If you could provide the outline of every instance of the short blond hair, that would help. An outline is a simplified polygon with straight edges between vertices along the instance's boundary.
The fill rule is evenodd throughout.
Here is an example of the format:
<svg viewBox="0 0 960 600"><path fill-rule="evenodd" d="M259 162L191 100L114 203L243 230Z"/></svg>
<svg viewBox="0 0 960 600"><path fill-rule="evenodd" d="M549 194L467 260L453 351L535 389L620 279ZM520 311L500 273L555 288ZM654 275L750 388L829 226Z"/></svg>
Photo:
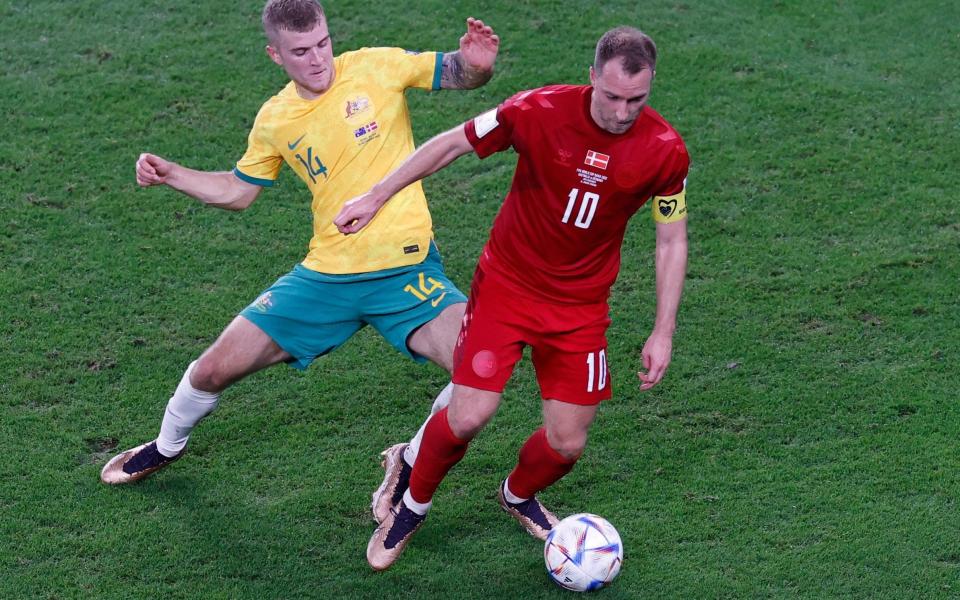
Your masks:
<svg viewBox="0 0 960 600"><path fill-rule="evenodd" d="M262 13L262 24L268 39L273 40L277 32L281 30L301 32L309 31L326 18L322 7L318 0L267 0Z"/></svg>

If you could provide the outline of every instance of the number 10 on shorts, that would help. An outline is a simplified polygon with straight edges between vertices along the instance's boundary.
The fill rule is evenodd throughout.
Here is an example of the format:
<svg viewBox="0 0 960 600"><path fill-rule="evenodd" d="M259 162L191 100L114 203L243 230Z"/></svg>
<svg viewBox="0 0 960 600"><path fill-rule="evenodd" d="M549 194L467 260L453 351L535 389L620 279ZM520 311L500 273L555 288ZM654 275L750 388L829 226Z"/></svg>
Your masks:
<svg viewBox="0 0 960 600"><path fill-rule="evenodd" d="M588 379L586 387L586 391L590 393L603 390L607 386L608 376L607 363L605 350L600 350L597 352L588 353L586 361L588 374Z"/></svg>

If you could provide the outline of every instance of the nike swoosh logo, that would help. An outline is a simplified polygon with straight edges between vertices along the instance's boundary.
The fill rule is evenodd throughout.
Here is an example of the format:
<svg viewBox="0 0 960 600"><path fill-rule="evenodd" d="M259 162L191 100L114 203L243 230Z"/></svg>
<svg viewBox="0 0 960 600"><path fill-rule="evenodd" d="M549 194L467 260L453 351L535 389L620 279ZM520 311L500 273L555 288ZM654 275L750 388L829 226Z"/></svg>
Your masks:
<svg viewBox="0 0 960 600"><path fill-rule="evenodd" d="M301 136L293 142L292 143L288 142L288 149L292 151L293 150L295 149L300 142L304 138L306 134L304 134Z"/></svg>
<svg viewBox="0 0 960 600"><path fill-rule="evenodd" d="M440 303L447 293L448 292L443 292L439 297L432 301L431 302L432 307L437 307L439 303Z"/></svg>

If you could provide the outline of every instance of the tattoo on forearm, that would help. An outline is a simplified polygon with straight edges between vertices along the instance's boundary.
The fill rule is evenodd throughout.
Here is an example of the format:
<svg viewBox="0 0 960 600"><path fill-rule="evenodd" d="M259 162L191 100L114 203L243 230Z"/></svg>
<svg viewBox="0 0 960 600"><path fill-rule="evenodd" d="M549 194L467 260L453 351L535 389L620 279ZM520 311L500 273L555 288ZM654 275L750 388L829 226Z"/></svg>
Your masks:
<svg viewBox="0 0 960 600"><path fill-rule="evenodd" d="M487 82L491 76L490 71L475 69L465 64L459 52L444 53L441 71L441 88L448 89L472 89L480 86Z"/></svg>
<svg viewBox="0 0 960 600"><path fill-rule="evenodd" d="M441 87L446 88L464 88L464 71L461 59L458 52L444 54L442 63L441 82Z"/></svg>

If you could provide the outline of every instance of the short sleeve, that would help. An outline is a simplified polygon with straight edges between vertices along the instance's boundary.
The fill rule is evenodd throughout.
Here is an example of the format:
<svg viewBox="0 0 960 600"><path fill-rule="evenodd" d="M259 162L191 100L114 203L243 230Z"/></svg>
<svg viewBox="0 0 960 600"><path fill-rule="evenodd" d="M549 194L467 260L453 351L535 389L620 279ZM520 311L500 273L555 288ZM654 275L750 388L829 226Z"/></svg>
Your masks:
<svg viewBox="0 0 960 600"><path fill-rule="evenodd" d="M468 139L478 156L482 159L494 153L505 150L513 145L517 119L526 106L525 99L531 92L527 91L515 95L505 101L497 107L481 114L465 123L465 132Z"/></svg>
<svg viewBox="0 0 960 600"><path fill-rule="evenodd" d="M283 157L271 142L265 134L264 119L263 111L258 115L248 137L248 147L242 158L238 161L233 173L242 180L255 185L270 187L278 176L283 163Z"/></svg>
<svg viewBox="0 0 960 600"><path fill-rule="evenodd" d="M443 52L420 52L395 48L364 48L356 52L357 56L362 56L367 72L377 79L382 87L401 91L410 88L416 88L430 90L440 90Z"/></svg>
<svg viewBox="0 0 960 600"><path fill-rule="evenodd" d="M654 221L658 223L670 223L682 220L687 216L687 209L685 196L689 165L689 156L683 143L679 136L671 149L661 170L663 176L659 185L659 192L655 193L651 202Z"/></svg>

